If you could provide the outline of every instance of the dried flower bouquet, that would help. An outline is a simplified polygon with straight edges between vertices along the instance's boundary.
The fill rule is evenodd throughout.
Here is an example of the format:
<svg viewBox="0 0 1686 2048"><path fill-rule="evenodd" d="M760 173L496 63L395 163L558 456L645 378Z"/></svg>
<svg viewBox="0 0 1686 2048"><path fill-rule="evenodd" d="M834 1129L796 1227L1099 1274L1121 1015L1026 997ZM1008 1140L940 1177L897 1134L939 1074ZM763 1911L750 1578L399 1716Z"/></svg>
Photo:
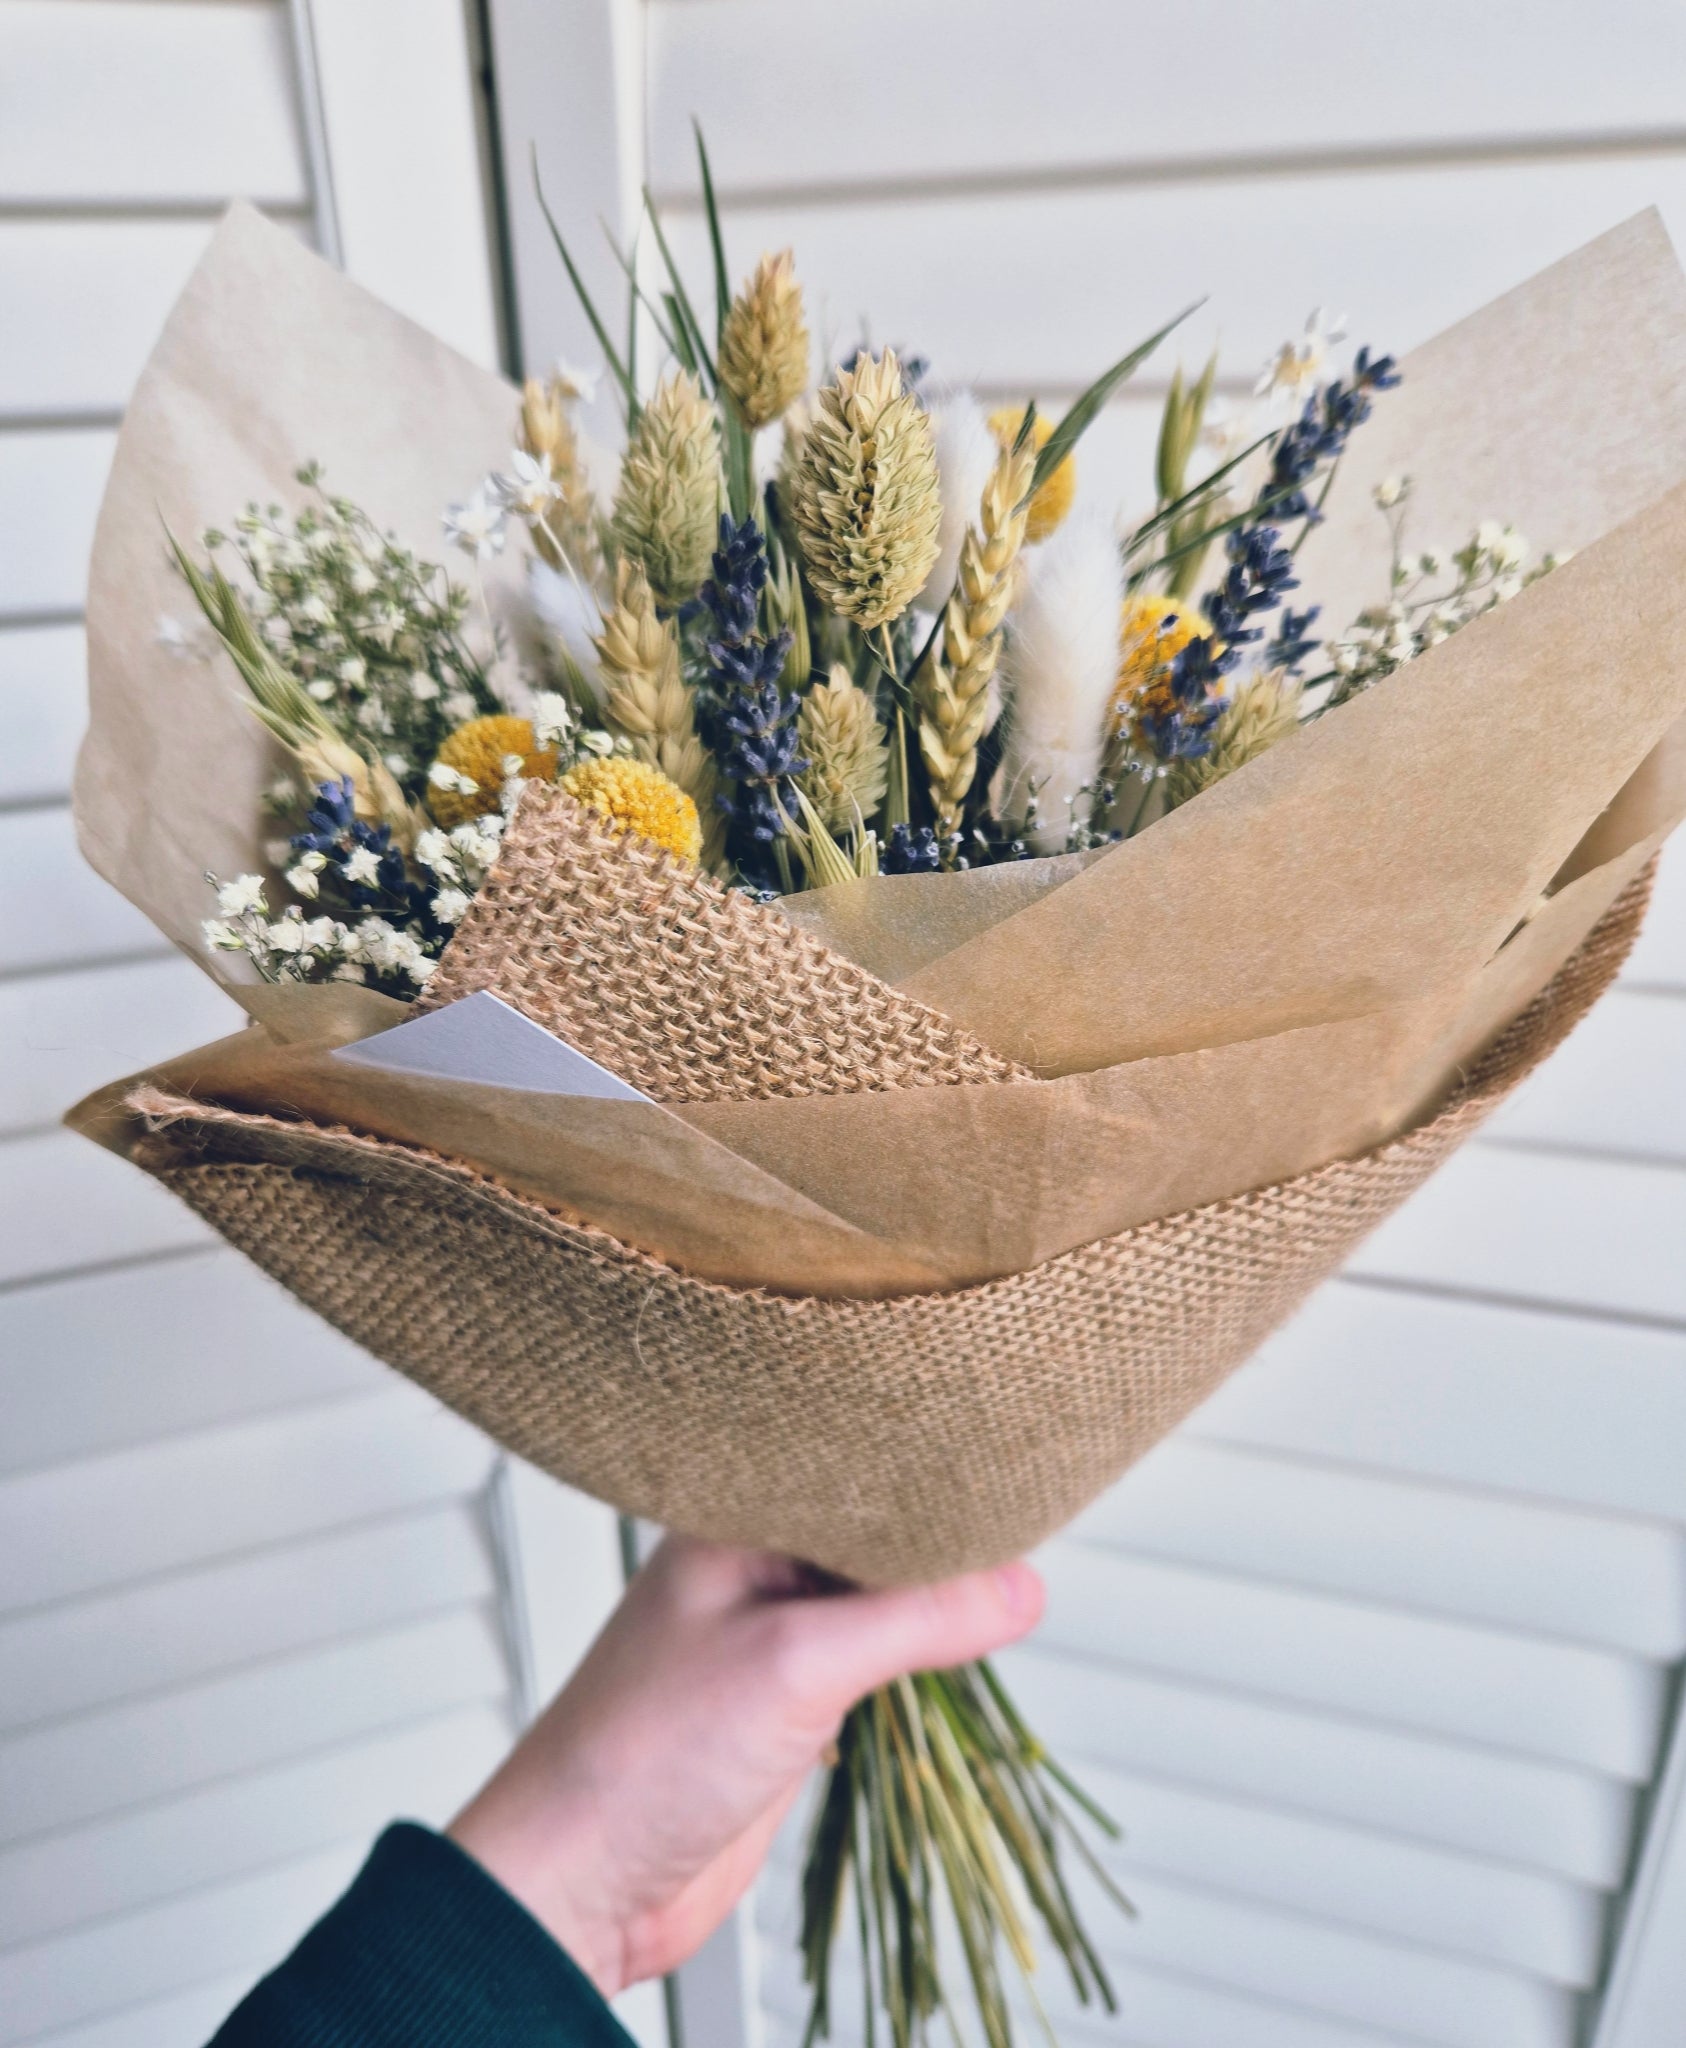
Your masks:
<svg viewBox="0 0 1686 2048"><path fill-rule="evenodd" d="M765 256L734 296L704 160L716 303L706 327L651 215L662 284L631 283L628 326L669 358L648 386L588 300L627 436L611 490L585 443L586 375L564 368L512 395L240 215L187 290L130 411L96 547L91 615L94 717L77 791L90 856L183 945L208 945L255 1026L97 1096L76 1113L334 1322L528 1456L628 1509L867 1579L909 1579L1009 1555L1057 1527L1202 1397L1455 1144L1597 996L1633 935L1653 854L1686 797L1686 507L1686 291L1653 222L1631 223L1405 364L1360 349L1340 375L1320 316L1266 368L1257 432L1219 426L1212 369L1169 381L1147 513L1114 524L1074 502L1080 438L1176 321L1127 354L1054 422L1029 403L992 414L913 360L861 348L818 378L792 258ZM839 1928L860 1942L869 2006L907 2048L963 1982L990 2043L1011 2039L1005 1957L1028 1971L1038 1922L1084 1998L1112 1996L1065 1879L1087 1805L983 1666L894 1686L851 1716L814 1823L801 1938L821 2033ZM489 993L607 1068L631 1099L597 1100L347 1059L395 1025ZM1583 555L1565 571L1487 516L1492 494ZM427 560L426 530L448 498L444 532L472 567L460 582ZM1406 540L1418 512L1469 540L1442 555ZM1602 291L1631 314L1617 341L1581 311ZM1482 447L1459 426L1471 390L1495 413ZM428 435L392 428L409 393L426 393ZM1645 597L1598 616L1606 583ZM187 590L209 637L175 618Z"/></svg>

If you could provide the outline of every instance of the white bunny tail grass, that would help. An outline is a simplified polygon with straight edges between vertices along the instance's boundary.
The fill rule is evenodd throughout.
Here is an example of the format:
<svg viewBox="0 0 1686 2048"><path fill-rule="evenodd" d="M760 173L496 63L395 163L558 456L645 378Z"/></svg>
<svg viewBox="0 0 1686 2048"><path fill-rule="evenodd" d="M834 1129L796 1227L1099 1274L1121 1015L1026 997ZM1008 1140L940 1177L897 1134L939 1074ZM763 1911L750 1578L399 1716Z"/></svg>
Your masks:
<svg viewBox="0 0 1686 2048"><path fill-rule="evenodd" d="M1035 820L1028 840L1037 854L1061 851L1074 815L1084 818L1099 772L1106 716L1117 681L1123 574L1117 541L1099 520L1071 519L1042 547L1024 556L1024 590L1011 617L1002 667L1008 720L1001 770L1001 816L1021 820L1035 794Z"/></svg>
<svg viewBox="0 0 1686 2048"><path fill-rule="evenodd" d="M566 569L557 569L534 554L527 563L529 601L549 665L559 669L578 710L595 714L601 702L603 687L601 664L594 637L603 629L600 605L594 593Z"/></svg>
<svg viewBox="0 0 1686 2048"><path fill-rule="evenodd" d="M938 556L915 604L933 614L941 611L950 597L958 575L961 549L968 527L977 521L980 503L1000 451L983 409L970 392L960 389L947 392L933 405L931 417L938 470L941 507Z"/></svg>

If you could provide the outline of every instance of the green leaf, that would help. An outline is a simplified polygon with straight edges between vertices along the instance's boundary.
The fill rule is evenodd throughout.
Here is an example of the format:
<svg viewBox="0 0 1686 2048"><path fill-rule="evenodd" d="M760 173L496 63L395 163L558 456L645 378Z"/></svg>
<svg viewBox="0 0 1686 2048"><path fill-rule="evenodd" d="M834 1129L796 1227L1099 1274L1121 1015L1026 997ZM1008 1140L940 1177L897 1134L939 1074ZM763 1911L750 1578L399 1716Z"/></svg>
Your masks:
<svg viewBox="0 0 1686 2048"><path fill-rule="evenodd" d="M731 298L723 241L710 164L700 124L694 120L693 125L696 138L705 210L713 255L717 308L717 346L722 336Z"/></svg>
<svg viewBox="0 0 1686 2048"><path fill-rule="evenodd" d="M1260 437L1228 461L1207 475L1177 498L1162 506L1133 532L1125 547L1126 558L1153 534L1175 524L1182 514L1215 491L1215 487L1276 437L1274 429Z"/></svg>
<svg viewBox="0 0 1686 2048"><path fill-rule="evenodd" d="M755 508L755 491L752 437L734 401L722 393L719 404L723 427L724 455L729 504L734 521L740 523L751 516Z"/></svg>
<svg viewBox="0 0 1686 2048"><path fill-rule="evenodd" d="M606 241L618 265L628 280L631 302L629 306L629 342L627 356L628 372L636 385L636 336L635 307L641 303L649 314L664 345L688 368L694 367L688 360L680 338L670 326L672 307L667 305L668 320L639 283L636 274L636 243L630 255L620 249L606 223L602 223Z"/></svg>
<svg viewBox="0 0 1686 2048"><path fill-rule="evenodd" d="M679 303L671 292L664 292L663 301L668 313L673 336L671 345L678 360L693 375L698 375L698 363Z"/></svg>
<svg viewBox="0 0 1686 2048"><path fill-rule="evenodd" d="M1184 390L1180 364L1173 375L1163 409L1157 446L1155 466L1158 495L1162 502L1179 496L1183 488L1183 473L1186 466L1186 453L1181 449Z"/></svg>
<svg viewBox="0 0 1686 2048"><path fill-rule="evenodd" d="M634 424L640 411L635 383L617 351L570 254L544 194L538 168L537 151L534 145L531 156L535 192L555 246L612 373L620 387L627 407L629 425Z"/></svg>
<svg viewBox="0 0 1686 2048"><path fill-rule="evenodd" d="M1203 301L1199 299L1109 369L1072 403L1038 456L1031 487L1032 495L1073 449L1114 392Z"/></svg>

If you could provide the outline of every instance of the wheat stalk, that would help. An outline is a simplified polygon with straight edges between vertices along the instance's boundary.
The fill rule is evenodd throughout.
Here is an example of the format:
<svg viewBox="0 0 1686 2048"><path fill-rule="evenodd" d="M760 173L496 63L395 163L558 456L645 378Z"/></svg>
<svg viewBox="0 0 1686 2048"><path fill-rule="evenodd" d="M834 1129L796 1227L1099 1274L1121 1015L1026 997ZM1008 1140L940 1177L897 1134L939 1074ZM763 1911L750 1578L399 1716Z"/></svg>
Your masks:
<svg viewBox="0 0 1686 2048"><path fill-rule="evenodd" d="M682 677L678 645L671 623L659 617L648 581L638 566L623 560L617 565L615 598L595 642L601 666L603 714L610 729L627 740L636 756L659 770L694 800L702 830L702 861L708 868L717 869L723 857L727 820L717 801L719 786L714 760L696 732L693 696Z"/></svg>
<svg viewBox="0 0 1686 2048"><path fill-rule="evenodd" d="M534 543L541 556L555 569L570 569L584 584L595 580L601 565L595 502L587 479L578 436L567 408L572 386L555 376L547 384L530 377L524 383L519 425L520 444L528 454L549 459L551 475L562 494L554 507L534 529Z"/></svg>
<svg viewBox="0 0 1686 2048"><path fill-rule="evenodd" d="M1012 598L1013 569L1026 535L1031 484L1038 453L1030 436L1000 454L984 489L977 523L969 529L962 547L958 577L943 616L940 651L934 648L914 680L918 738L941 840L952 840L959 831L963 804L976 776L978 747L991 721L991 686L1000 653L1001 625Z"/></svg>

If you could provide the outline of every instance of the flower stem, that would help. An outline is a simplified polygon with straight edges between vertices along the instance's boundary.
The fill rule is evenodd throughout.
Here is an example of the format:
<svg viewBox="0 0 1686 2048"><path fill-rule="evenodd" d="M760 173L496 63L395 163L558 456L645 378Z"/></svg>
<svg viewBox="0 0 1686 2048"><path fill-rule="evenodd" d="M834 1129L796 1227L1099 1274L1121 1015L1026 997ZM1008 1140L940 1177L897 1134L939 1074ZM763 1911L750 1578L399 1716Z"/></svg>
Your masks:
<svg viewBox="0 0 1686 2048"><path fill-rule="evenodd" d="M1122 1910L1132 1910L1078 1828L1069 1805L1115 1840L1118 1827L1046 1756L988 1663L901 1680L860 1703L848 1716L816 1811L803 1879L802 1956L812 1999L805 2044L829 2035L831 1954L850 1886L861 1949L868 2043L880 2014L887 2022L891 2048L924 2048L931 2022L942 2015L957 2045L962 2037L945 1979L940 1925L953 1934L987 2048L1013 2048L1013 2023L1001 1970L1002 1951L1016 1969L1041 2030L1052 2039L1031 1979L1035 1966L1030 1919L1037 1920L1065 1964L1079 2000L1115 2010L1113 1993L1097 1950L1078 1917L1060 1860L1068 1843Z"/></svg>

